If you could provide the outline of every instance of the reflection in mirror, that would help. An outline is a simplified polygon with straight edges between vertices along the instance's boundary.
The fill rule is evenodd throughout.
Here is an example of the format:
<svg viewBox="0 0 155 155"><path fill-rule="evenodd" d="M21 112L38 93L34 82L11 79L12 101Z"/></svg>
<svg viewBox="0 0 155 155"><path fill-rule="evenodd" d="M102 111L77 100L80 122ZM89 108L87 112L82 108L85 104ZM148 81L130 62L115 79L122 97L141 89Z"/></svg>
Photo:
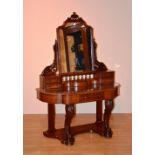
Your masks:
<svg viewBox="0 0 155 155"><path fill-rule="evenodd" d="M81 31L76 31L78 32L72 32L74 33L67 34L67 46L69 61L69 68L70 72L81 71L85 70L84 57L83 44L82 39L82 35Z"/></svg>
<svg viewBox="0 0 155 155"><path fill-rule="evenodd" d="M59 68L61 73L74 72L90 71L94 69L92 67L94 63L93 51L92 40L91 34L92 35L91 31L89 29L77 28L74 27L73 29L71 28L64 30L63 28L59 28L57 32L59 43L58 41L60 53L59 56L59 61L60 63Z"/></svg>

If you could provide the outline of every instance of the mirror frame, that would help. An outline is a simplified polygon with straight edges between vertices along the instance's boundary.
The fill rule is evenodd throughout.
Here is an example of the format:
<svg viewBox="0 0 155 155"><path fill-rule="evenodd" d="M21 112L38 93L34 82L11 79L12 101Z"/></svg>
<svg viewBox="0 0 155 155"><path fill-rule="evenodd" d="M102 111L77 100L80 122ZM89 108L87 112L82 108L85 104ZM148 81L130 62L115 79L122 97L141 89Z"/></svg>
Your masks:
<svg viewBox="0 0 155 155"><path fill-rule="evenodd" d="M63 25L58 27L57 30L58 52L58 67L60 74L67 73L75 73L80 72L75 70L76 71L72 72L70 70L70 66L68 49L67 40L67 36L69 33L73 33L79 31L81 31L82 35L83 52L84 56L84 63L86 68L85 69L80 71L81 72L90 71L94 71L95 59L93 34L93 28L90 26L86 24L86 22L75 13L73 13L70 18L67 19L63 24Z"/></svg>

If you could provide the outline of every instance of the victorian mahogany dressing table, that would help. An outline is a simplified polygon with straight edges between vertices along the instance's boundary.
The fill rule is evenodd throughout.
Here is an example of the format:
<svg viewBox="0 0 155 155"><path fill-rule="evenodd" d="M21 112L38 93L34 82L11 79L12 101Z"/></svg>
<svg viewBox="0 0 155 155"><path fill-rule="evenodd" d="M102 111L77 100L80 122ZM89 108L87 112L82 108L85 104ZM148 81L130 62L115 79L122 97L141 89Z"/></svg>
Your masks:
<svg viewBox="0 0 155 155"><path fill-rule="evenodd" d="M37 98L42 101L48 103L48 130L43 132L44 136L61 140L61 142L67 145L70 144L71 146L74 142L74 135L80 133L87 132L91 131L99 134L107 138L112 137L112 131L109 125L109 121L112 109L114 104L113 102L115 97L119 96L119 85L114 83L114 71L108 70L105 64L98 61L96 55L96 45L93 34L93 28L86 24L87 23L74 12L63 24L57 28L57 39L53 47L54 51L54 61L52 65L46 67L43 71L40 76L40 88L37 89ZM91 102L96 100L96 122L89 124L82 125L71 127L71 121L75 113L75 105L79 103ZM66 115L65 117L64 128L60 129L55 129L55 104L65 104ZM102 100L105 100L105 107L104 116L102 113Z"/></svg>

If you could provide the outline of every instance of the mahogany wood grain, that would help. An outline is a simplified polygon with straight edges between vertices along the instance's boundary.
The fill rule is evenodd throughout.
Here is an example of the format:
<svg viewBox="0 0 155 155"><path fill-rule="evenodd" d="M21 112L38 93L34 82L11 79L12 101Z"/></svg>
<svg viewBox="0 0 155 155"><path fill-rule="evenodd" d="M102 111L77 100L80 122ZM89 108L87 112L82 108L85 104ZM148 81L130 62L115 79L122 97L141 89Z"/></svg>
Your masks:
<svg viewBox="0 0 155 155"><path fill-rule="evenodd" d="M97 45L94 38L93 33L93 28L87 24L84 20L75 13L73 13L63 24L57 28L57 39L53 47L54 51L54 59L53 63L49 66L45 67L40 76L40 87L36 89L37 93L37 98L42 101L48 104L48 130L43 132L44 136L51 138L56 138L60 140L63 144L69 145L73 145L75 140L74 135L85 132L94 132L107 138L112 138L112 131L109 124L111 113L113 108L114 100L119 94L120 90L120 85L115 83L115 72L109 70L104 63L98 61L96 51ZM71 125L72 119L75 113L75 105L78 104L90 102L96 101L96 121L88 124L80 125L72 127ZM56 115L55 110L55 104L64 104L65 106L66 112L64 124L64 128L59 129L55 129L55 119ZM80 35L74 40L73 46L72 44L68 46L67 35L76 34ZM69 53L71 51L76 52L74 60L70 62ZM102 103L103 99L105 101L105 105L104 118L103 116L102 107ZM71 62L76 63L71 67L74 67L72 73L70 70L71 66ZM81 67L80 64L79 55L83 54L82 55L82 60ZM70 46L74 49L76 46L76 50L69 49ZM80 54L77 52L81 52Z"/></svg>
<svg viewBox="0 0 155 155"><path fill-rule="evenodd" d="M97 123L102 121L102 116L103 118L102 113L102 100L98 100L97 102L96 100L96 121Z"/></svg>

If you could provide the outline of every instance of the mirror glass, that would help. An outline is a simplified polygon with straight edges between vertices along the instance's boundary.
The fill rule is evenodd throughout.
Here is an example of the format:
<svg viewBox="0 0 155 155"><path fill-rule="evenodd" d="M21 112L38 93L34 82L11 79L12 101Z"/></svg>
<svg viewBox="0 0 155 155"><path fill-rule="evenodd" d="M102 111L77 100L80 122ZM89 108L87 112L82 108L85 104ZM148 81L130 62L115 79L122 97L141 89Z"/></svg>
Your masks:
<svg viewBox="0 0 155 155"><path fill-rule="evenodd" d="M82 33L81 31L76 31L78 32L72 32L74 33L67 34L66 38L67 42L67 49L69 60L69 68L70 72L82 71L85 70L84 54L83 46Z"/></svg>
<svg viewBox="0 0 155 155"><path fill-rule="evenodd" d="M70 29L67 31L62 30L64 29L59 29L58 32L59 44L60 58L59 56L60 69L61 73L74 72L90 71L92 68L91 47L91 43L90 32L88 31L83 31L83 29Z"/></svg>

